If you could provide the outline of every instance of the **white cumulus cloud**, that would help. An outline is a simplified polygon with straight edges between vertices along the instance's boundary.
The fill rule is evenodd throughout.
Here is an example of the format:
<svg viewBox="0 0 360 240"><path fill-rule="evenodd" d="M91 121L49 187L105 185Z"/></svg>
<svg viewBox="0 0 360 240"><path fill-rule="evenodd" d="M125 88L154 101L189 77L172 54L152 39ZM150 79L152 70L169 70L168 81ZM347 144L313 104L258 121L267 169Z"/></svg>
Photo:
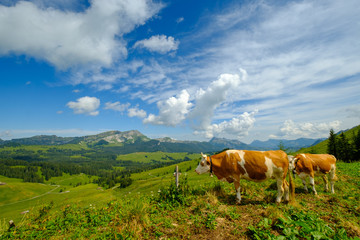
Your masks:
<svg viewBox="0 0 360 240"><path fill-rule="evenodd" d="M182 122L186 117L192 105L189 101L190 95L186 90L182 90L182 92L176 97L171 97L165 101L158 101L157 105L159 109L159 115L155 116L154 114L151 114L142 122L147 123L159 125L175 126Z"/></svg>
<svg viewBox="0 0 360 240"><path fill-rule="evenodd" d="M17 54L24 54L31 57L48 61L59 69L67 69L76 66L91 64L95 64L106 67L110 66L114 60L123 57L127 55L126 43L120 38L125 34L133 30L136 26L144 24L146 21L159 11L162 5L153 3L147 0L111 0L107 1L95 0L91 0L90 7L81 12L73 12L68 9L65 11L51 7L47 8L28 1L19 1L15 5L11 6L0 5L0 55Z"/></svg>
<svg viewBox="0 0 360 240"><path fill-rule="evenodd" d="M241 82L246 80L246 71L241 69L242 77L237 74L221 74L215 82L214 80L206 90L202 89L198 90L196 97L196 104L190 115L190 118L194 119L196 123L199 127L199 129L207 129L210 125L215 109L222 103L226 101L228 93L239 87Z"/></svg>
<svg viewBox="0 0 360 240"><path fill-rule="evenodd" d="M230 137L231 138L235 136L235 137L240 138L248 135L248 131L253 127L255 121L255 117L254 116L257 112L257 110L254 111L250 113L246 112L245 112L239 116L231 119L230 121L224 121L218 124L212 124L207 127L202 131L195 131L196 134L204 135L206 138L219 137Z"/></svg>
<svg viewBox="0 0 360 240"><path fill-rule="evenodd" d="M339 121L334 121L326 123L312 123L308 122L300 123L295 123L294 121L290 120L286 120L280 128L280 132L279 132L278 136L274 135L270 136L273 137L298 138L304 137L321 136L325 136L329 134L330 129L334 129L335 131L339 130L339 129L341 122Z"/></svg>
<svg viewBox="0 0 360 240"><path fill-rule="evenodd" d="M90 97L86 96L76 100L75 102L71 101L67 103L67 106L73 110L75 114L83 114L93 116L95 116L99 114L99 111L97 111L100 105L100 101L99 99L95 97Z"/></svg>
<svg viewBox="0 0 360 240"><path fill-rule="evenodd" d="M153 52L158 52L162 54L164 54L168 52L173 51L178 49L179 41L175 40L174 38L170 36L168 37L164 35L155 35L157 36L153 36L148 39L140 40L142 41L138 41L134 44L134 48L139 47L145 48Z"/></svg>

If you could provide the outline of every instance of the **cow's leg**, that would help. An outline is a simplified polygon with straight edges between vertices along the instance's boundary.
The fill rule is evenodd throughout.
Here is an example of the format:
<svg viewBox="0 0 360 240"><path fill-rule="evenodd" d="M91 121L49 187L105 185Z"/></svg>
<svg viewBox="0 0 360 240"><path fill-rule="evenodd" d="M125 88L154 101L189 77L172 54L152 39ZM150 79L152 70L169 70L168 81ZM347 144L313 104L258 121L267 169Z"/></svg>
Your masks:
<svg viewBox="0 0 360 240"><path fill-rule="evenodd" d="M283 180L284 179L279 179L281 178L277 179L277 183L278 193L276 200L276 203L280 203L281 201L281 199L284 193Z"/></svg>
<svg viewBox="0 0 360 240"><path fill-rule="evenodd" d="M316 192L315 186L314 175L312 174L309 176L310 184L312 187L312 189L315 195L317 195L317 190Z"/></svg>
<svg viewBox="0 0 360 240"><path fill-rule="evenodd" d="M306 181L307 175L304 173L300 173L299 176L302 181L304 188L305 192L308 192L308 187L307 189Z"/></svg>
<svg viewBox="0 0 360 240"><path fill-rule="evenodd" d="M329 172L330 183L331 187L331 193L335 194L333 193L335 193L334 190L334 184L336 176L335 175L335 168L333 169Z"/></svg>
<svg viewBox="0 0 360 240"><path fill-rule="evenodd" d="M241 201L240 185L239 181L235 180L234 183L236 194L236 198L237 198L236 202L239 204Z"/></svg>
<svg viewBox="0 0 360 240"><path fill-rule="evenodd" d="M287 181L286 180L285 178L283 181L283 187L285 191L285 197L284 195L285 201L287 201L288 203L289 199L289 185Z"/></svg>
<svg viewBox="0 0 360 240"><path fill-rule="evenodd" d="M326 193L329 189L328 186L328 181L327 176L325 173L322 177L324 181L325 186L324 187Z"/></svg>

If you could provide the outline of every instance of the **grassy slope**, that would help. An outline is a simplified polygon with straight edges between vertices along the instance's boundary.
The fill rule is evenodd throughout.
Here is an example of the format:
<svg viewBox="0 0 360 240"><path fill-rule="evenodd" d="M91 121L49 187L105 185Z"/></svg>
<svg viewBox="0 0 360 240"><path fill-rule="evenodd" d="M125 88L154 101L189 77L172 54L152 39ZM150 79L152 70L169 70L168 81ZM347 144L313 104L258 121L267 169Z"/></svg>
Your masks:
<svg viewBox="0 0 360 240"><path fill-rule="evenodd" d="M321 230L330 228L339 235L344 228L349 238L360 234L360 189L360 163L338 163L338 181L335 186L336 195L323 192L323 183L320 177L316 178L316 185L319 195L308 194L303 192L300 180L296 178L296 203L292 205L274 204L276 192L273 181L267 181L260 183L241 181L243 202L239 205L234 204L235 200L235 194L232 184L219 182L216 177L211 178L208 174L198 176L194 171L198 161L194 160L179 164L179 168L182 173L181 180L187 175L189 185L195 190L187 198L187 204L178 206L165 203L160 201L150 202L151 196L155 197L159 196L158 190L167 188L170 182L174 181L173 172L176 166L170 166L133 175L134 183L127 188L101 191L93 184L82 185L78 187L71 186L81 179L86 183L86 176L65 176L61 178L50 180L62 185L68 193L54 193L47 195L40 199L29 201L26 209L30 208L31 213L21 222L19 217L16 222L23 226L21 231L34 234L37 238L48 238L52 236L56 238L84 236L88 238L106 237L111 238L118 237L147 238L151 239L164 238L234 239L249 239L251 235L272 234L276 235L284 232L278 229L280 219L289 219L293 216L299 216L288 229L305 232L305 226L300 227L295 224L314 224ZM0 231L8 228L6 223L9 218L3 216L3 209L0 205ZM54 205L48 214L38 219L39 210L47 206L53 200ZM52 233L51 228L59 229ZM28 221L31 226L24 226ZM69 177L75 177L72 181Z"/></svg>

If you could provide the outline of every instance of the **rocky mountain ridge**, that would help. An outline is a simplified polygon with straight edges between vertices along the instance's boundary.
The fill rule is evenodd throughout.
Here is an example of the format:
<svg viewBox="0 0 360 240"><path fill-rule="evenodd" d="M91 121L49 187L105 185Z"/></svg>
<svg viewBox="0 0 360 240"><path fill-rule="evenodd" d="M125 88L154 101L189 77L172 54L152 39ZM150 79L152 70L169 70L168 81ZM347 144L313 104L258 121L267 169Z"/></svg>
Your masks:
<svg viewBox="0 0 360 240"><path fill-rule="evenodd" d="M282 140L270 139L266 141L254 141L249 145L238 140L234 140L222 138L213 138L209 141L190 141L176 140L168 137L155 139L152 139L146 136L137 130L123 131L125 132L115 131L109 131L98 134L79 137L59 137L55 135L40 135L27 138L23 138L8 140L0 140L0 145L11 145L15 144L28 145L52 145L75 144L84 144L90 147L99 146L126 147L135 151L143 149L147 149L147 151L166 151L170 152L193 151L217 151L225 148L249 150L262 150L279 149L279 145L280 143L286 148L290 150L297 150L301 148L311 146L324 139L310 139L300 138L296 140Z"/></svg>

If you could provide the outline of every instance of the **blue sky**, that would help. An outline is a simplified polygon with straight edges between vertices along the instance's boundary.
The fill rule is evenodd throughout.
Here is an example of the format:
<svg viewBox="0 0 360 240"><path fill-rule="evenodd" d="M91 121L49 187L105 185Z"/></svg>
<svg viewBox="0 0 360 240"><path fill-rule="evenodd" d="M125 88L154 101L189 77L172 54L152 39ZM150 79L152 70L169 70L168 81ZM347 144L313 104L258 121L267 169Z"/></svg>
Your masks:
<svg viewBox="0 0 360 240"><path fill-rule="evenodd" d="M112 130L126 131L135 129L152 138L167 137L182 140L208 140L214 137L224 137L249 143L254 140L266 140L270 138L295 139L302 137L316 138L327 137L331 127L336 131L357 126L360 121L360 8L357 0L339 1L205 1L176 0L170 1L123 0L34 0L30 1L0 0L0 138L4 140L37 135L82 136Z"/></svg>

